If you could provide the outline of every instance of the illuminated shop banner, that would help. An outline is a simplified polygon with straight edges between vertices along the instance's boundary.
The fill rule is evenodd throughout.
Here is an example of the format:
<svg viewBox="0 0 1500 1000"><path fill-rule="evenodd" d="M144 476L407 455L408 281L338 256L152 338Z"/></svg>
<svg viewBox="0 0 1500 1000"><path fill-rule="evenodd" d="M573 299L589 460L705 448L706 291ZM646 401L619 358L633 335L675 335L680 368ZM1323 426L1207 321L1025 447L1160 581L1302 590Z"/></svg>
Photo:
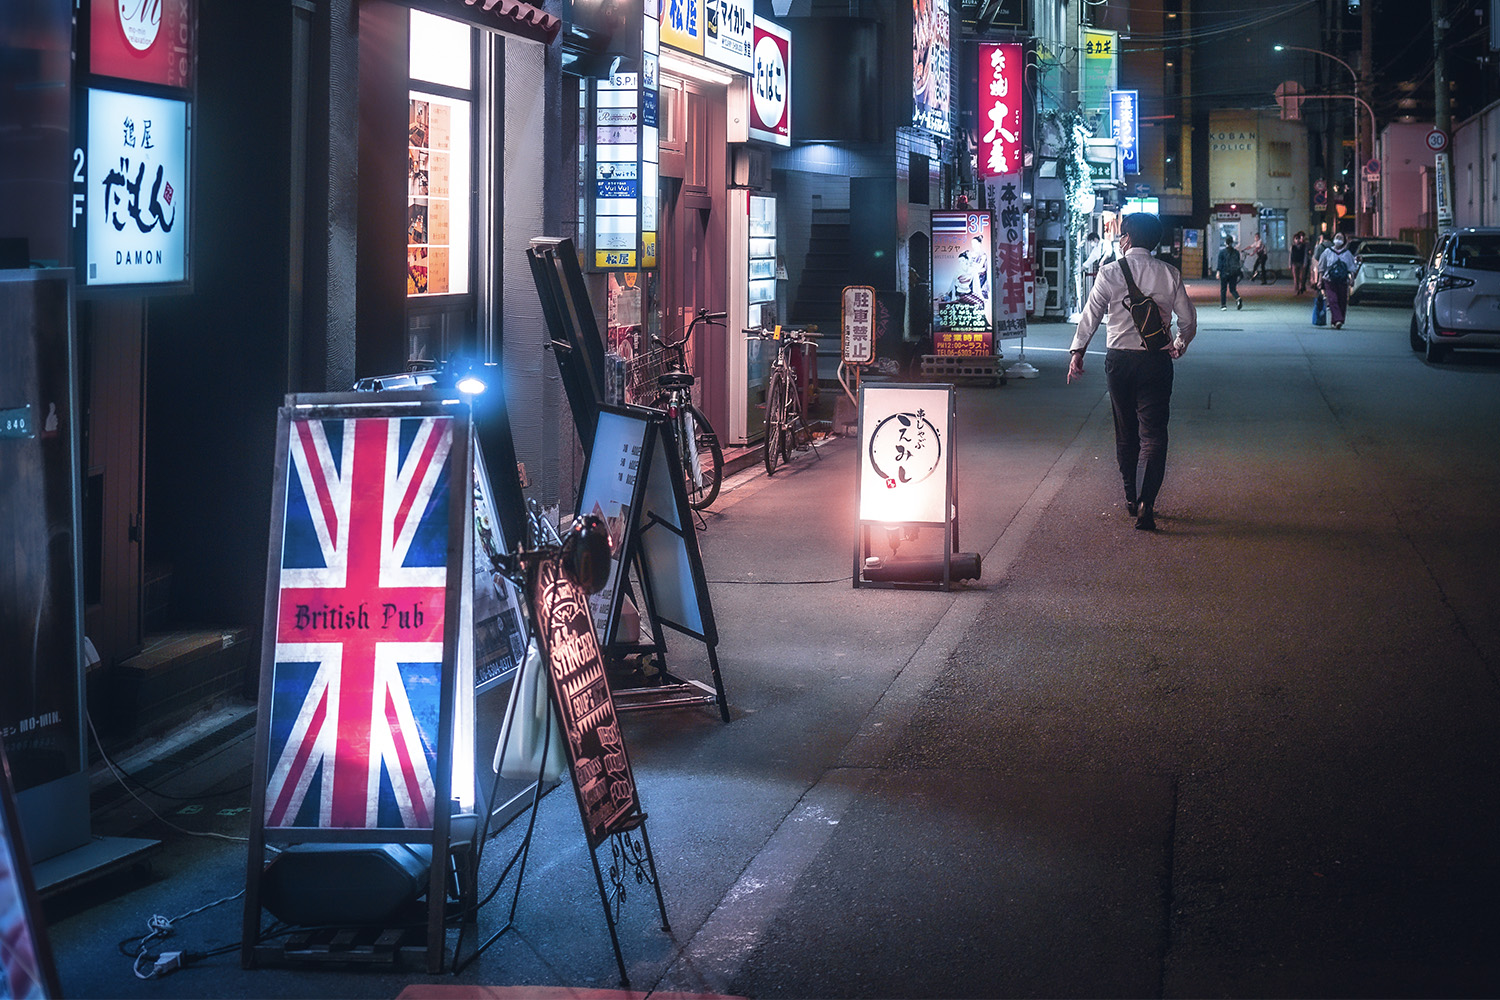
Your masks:
<svg viewBox="0 0 1500 1000"><path fill-rule="evenodd" d="M703 44L703 54L706 59L743 73L751 73L754 26L753 4L747 0L703 0L705 18Z"/></svg>
<svg viewBox="0 0 1500 1000"><path fill-rule="evenodd" d="M1134 90L1116 90L1111 93L1110 102L1111 134L1119 150L1124 173L1128 174L1139 173L1138 158L1138 92Z"/></svg>
<svg viewBox="0 0 1500 1000"><path fill-rule="evenodd" d="M194 59L192 0L90 0L89 65L91 73L184 89L191 85Z"/></svg>
<svg viewBox="0 0 1500 1000"><path fill-rule="evenodd" d="M85 284L98 285L181 283L187 280L188 188L188 143L187 102L91 88L88 92L88 129L85 154Z"/></svg>
<svg viewBox="0 0 1500 1000"><path fill-rule="evenodd" d="M951 69L950 18L947 0L913 0L913 125L935 134L947 134L951 123L950 82Z"/></svg>
<svg viewBox="0 0 1500 1000"><path fill-rule="evenodd" d="M754 43L751 73L751 92L749 134L752 138L790 147L790 60L791 32L768 20L756 16L754 20Z"/></svg>
<svg viewBox="0 0 1500 1000"><path fill-rule="evenodd" d="M595 175L592 202L595 266L599 268L634 268L638 266L640 245L641 185L640 139L641 131L639 75L632 73L618 73L596 82L595 125L593 130Z"/></svg>
<svg viewBox="0 0 1500 1000"><path fill-rule="evenodd" d="M993 278L992 274L993 234L992 218L990 212L934 211L932 217L933 338L935 354L987 356L992 354Z"/></svg>
<svg viewBox="0 0 1500 1000"><path fill-rule="evenodd" d="M886 523L943 523L950 509L948 482L951 385L918 386L869 383L860 388L860 421L859 520Z"/></svg>
<svg viewBox="0 0 1500 1000"><path fill-rule="evenodd" d="M704 55L705 20L703 11L705 0L661 0L660 38L661 44L696 55ZM652 4L647 3L648 13Z"/></svg>
<svg viewBox="0 0 1500 1000"><path fill-rule="evenodd" d="M1019 172L1022 149L1022 76L1024 64L1022 45L1014 43L980 43L978 63L978 173L982 176L1000 176Z"/></svg>
<svg viewBox="0 0 1500 1000"><path fill-rule="evenodd" d="M659 219L659 88L660 22L653 14L657 7L648 1L642 29L642 72L640 82L642 121L640 151L640 268L656 268Z"/></svg>
<svg viewBox="0 0 1500 1000"><path fill-rule="evenodd" d="M1022 179L1018 170L1014 174L986 180L988 202L998 207L995 230L995 259L998 266L995 287L995 314L994 331L996 339L1026 336L1026 283L1029 272L1027 214L1022 207Z"/></svg>

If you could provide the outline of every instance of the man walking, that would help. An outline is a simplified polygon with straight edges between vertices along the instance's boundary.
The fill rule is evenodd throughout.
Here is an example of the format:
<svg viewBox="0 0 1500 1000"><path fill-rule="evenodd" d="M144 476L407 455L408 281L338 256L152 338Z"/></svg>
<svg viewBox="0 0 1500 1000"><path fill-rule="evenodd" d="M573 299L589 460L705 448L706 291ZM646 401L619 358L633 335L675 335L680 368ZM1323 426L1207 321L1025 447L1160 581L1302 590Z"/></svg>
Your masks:
<svg viewBox="0 0 1500 1000"><path fill-rule="evenodd" d="M1309 265L1309 248L1305 231L1299 231L1294 235L1289 252L1289 261L1293 277L1294 293L1300 296L1307 288Z"/></svg>
<svg viewBox="0 0 1500 1000"><path fill-rule="evenodd" d="M1090 232L1086 238L1083 248L1083 258L1081 267L1080 296L1080 308L1086 303L1096 279L1104 254L1100 237L1097 232Z"/></svg>
<svg viewBox="0 0 1500 1000"><path fill-rule="evenodd" d="M1122 220L1121 259L1103 266L1075 330L1067 379L1070 384L1084 374L1084 353L1102 317L1106 323L1107 337L1105 371L1114 417L1118 464L1124 486L1127 509L1139 530L1155 531L1154 505L1164 478L1168 441L1168 425L1173 377L1173 360L1183 354L1196 333L1196 312L1177 269L1150 256L1163 234L1162 224L1155 214L1135 213ZM1177 335L1165 350L1148 350L1125 301L1129 287L1122 265L1127 267L1139 293L1153 300L1169 324L1172 313L1177 316Z"/></svg>
<svg viewBox="0 0 1500 1000"><path fill-rule="evenodd" d="M1216 273L1220 281L1221 311L1227 310L1227 296L1232 295L1237 303L1236 308L1241 310L1244 304L1237 290L1237 284L1243 268L1243 262L1233 236L1224 236L1225 245L1219 252L1216 263Z"/></svg>

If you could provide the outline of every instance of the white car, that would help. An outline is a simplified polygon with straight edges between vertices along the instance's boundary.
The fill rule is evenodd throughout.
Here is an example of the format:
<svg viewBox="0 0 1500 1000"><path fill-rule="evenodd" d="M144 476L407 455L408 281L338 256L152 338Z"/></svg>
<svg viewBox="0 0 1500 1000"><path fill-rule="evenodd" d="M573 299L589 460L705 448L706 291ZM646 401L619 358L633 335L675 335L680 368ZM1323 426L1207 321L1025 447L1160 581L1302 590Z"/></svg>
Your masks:
<svg viewBox="0 0 1500 1000"><path fill-rule="evenodd" d="M1408 242L1373 239L1362 241L1355 253L1357 263L1348 299L1350 306L1366 300L1384 299L1404 305L1412 300L1417 288L1423 268L1423 255L1416 245Z"/></svg>
<svg viewBox="0 0 1500 1000"><path fill-rule="evenodd" d="M1412 350L1423 351L1428 362L1439 362L1453 349L1500 350L1500 228L1463 228L1442 236L1435 246L1414 298L1410 337Z"/></svg>

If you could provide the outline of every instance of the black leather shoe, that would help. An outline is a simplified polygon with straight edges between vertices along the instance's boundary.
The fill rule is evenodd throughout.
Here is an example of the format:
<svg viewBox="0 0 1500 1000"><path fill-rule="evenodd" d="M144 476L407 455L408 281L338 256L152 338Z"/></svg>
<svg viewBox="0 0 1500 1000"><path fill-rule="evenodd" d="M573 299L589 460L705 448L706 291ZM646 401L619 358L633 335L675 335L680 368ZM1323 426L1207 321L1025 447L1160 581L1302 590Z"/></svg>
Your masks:
<svg viewBox="0 0 1500 1000"><path fill-rule="evenodd" d="M1154 512L1152 508L1148 506L1141 509L1135 523L1136 530L1156 531L1156 524L1154 518Z"/></svg>
<svg viewBox="0 0 1500 1000"><path fill-rule="evenodd" d="M1139 513L1139 502L1134 500L1127 500L1127 511L1130 517L1136 517Z"/></svg>

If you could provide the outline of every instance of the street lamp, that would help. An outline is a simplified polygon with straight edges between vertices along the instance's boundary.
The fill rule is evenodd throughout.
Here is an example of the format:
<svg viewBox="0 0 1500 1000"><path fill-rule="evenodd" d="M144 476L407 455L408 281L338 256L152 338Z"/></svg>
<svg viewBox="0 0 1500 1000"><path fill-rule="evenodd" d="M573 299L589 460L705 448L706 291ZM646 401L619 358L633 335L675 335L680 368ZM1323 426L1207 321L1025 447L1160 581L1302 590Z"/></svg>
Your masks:
<svg viewBox="0 0 1500 1000"><path fill-rule="evenodd" d="M1372 151L1374 146L1376 127L1373 110L1367 101L1359 96L1361 82L1358 72L1342 58L1322 50L1293 45L1275 44L1272 50L1279 52L1290 50L1306 52L1325 57L1339 64L1351 74L1354 92L1346 98L1342 95L1326 95L1343 99L1351 98L1368 112L1370 121L1369 137ZM1368 229L1367 182L1364 175L1364 163L1360 162L1356 164L1357 197L1356 216L1358 229ZM1354 117L1356 160L1362 160L1365 150L1360 142L1360 122L1357 108Z"/></svg>

